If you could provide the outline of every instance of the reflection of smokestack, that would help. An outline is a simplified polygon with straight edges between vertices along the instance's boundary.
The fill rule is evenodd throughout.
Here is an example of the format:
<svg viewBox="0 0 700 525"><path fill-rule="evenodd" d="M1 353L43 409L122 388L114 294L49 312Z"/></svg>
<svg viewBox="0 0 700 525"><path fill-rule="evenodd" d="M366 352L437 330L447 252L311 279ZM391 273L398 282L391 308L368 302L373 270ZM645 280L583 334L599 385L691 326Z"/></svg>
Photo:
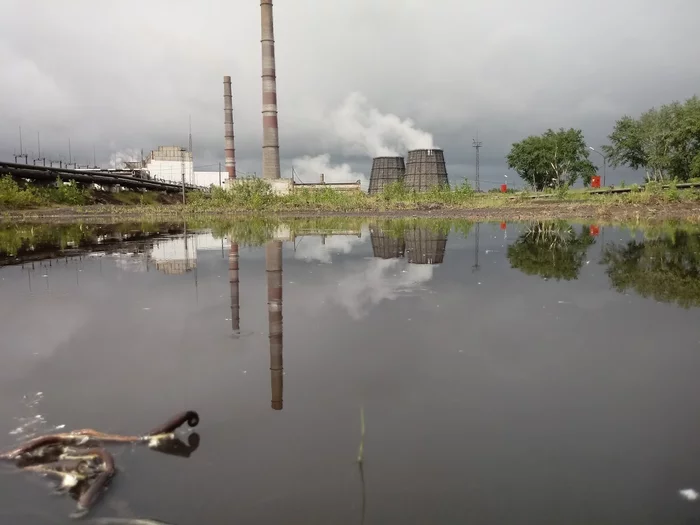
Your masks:
<svg viewBox="0 0 700 525"><path fill-rule="evenodd" d="M225 165L229 180L236 178L235 159L233 116L232 94L231 85L231 76L224 76L224 110L225 116L224 120L225 124Z"/></svg>
<svg viewBox="0 0 700 525"><path fill-rule="evenodd" d="M232 327L235 334L238 334L240 329L240 317L239 294L239 247L237 242L231 242L229 257L229 279L231 291L231 311Z"/></svg>
<svg viewBox="0 0 700 525"><path fill-rule="evenodd" d="M261 0L261 32L262 54L262 102L263 124L263 179L280 179L280 168L277 105L273 18L273 9L272 0Z"/></svg>
<svg viewBox="0 0 700 525"><path fill-rule="evenodd" d="M268 300L269 333L271 384L272 396L271 407L276 410L282 410L283 406L283 330L282 307L282 241L271 241L266 244L266 261Z"/></svg>

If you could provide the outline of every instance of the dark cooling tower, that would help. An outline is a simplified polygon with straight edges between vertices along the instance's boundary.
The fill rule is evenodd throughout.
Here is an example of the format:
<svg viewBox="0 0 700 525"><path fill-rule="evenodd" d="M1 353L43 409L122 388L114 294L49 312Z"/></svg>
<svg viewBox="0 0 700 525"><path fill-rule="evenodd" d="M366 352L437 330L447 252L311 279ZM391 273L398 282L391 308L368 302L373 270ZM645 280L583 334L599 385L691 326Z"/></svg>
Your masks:
<svg viewBox="0 0 700 525"><path fill-rule="evenodd" d="M370 227L370 235L374 258L390 259L403 257L405 250L405 241L403 236L399 237L395 234L389 233L376 226Z"/></svg>
<svg viewBox="0 0 700 525"><path fill-rule="evenodd" d="M443 150L438 149L409 150L406 165L406 169L404 181L408 190L425 191L431 188L441 185L449 186Z"/></svg>
<svg viewBox="0 0 700 525"><path fill-rule="evenodd" d="M446 233L442 233L426 228L419 228L409 228L405 230L405 237L406 257L409 263L418 264L442 264L446 248L447 238Z"/></svg>
<svg viewBox="0 0 700 525"><path fill-rule="evenodd" d="M403 157L375 157L373 161L370 178L368 193L373 194L380 193L387 185L404 179L405 171L405 163Z"/></svg>

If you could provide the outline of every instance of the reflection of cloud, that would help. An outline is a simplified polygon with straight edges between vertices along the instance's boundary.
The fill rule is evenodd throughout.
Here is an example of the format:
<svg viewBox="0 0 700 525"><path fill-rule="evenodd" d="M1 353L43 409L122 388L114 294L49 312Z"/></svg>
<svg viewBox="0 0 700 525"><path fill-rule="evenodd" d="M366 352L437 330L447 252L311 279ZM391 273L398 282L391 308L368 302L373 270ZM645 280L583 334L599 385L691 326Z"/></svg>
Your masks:
<svg viewBox="0 0 700 525"><path fill-rule="evenodd" d="M147 254L143 253L116 253L111 255L114 258L115 266L122 271L141 272L147 271Z"/></svg>
<svg viewBox="0 0 700 525"><path fill-rule="evenodd" d="M332 263L332 254L347 254L351 252L353 248L366 242L364 238L353 235L332 235L325 237L325 245L320 237L304 237L297 246L294 256L297 259L301 259L309 261L318 261L324 263Z"/></svg>
<svg viewBox="0 0 700 525"><path fill-rule="evenodd" d="M330 300L345 308L354 319L359 319L365 316L371 307L378 304L384 300L393 300L402 295L412 293L422 289L421 285L431 280L433 276L433 265L413 265L402 259L382 259L374 258L366 262L365 270L354 273L346 274L330 292Z"/></svg>

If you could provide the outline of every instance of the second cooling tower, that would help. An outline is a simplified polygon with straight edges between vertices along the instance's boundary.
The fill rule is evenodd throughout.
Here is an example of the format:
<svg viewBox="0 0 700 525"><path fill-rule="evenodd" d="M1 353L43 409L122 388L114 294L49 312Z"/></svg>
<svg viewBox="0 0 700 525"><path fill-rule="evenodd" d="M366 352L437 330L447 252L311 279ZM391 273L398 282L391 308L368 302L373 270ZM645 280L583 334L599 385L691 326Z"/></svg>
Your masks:
<svg viewBox="0 0 700 525"><path fill-rule="evenodd" d="M408 152L404 182L407 189L422 192L438 186L445 186L449 187L449 184L443 150L439 149L422 149L418 150L413 150Z"/></svg>

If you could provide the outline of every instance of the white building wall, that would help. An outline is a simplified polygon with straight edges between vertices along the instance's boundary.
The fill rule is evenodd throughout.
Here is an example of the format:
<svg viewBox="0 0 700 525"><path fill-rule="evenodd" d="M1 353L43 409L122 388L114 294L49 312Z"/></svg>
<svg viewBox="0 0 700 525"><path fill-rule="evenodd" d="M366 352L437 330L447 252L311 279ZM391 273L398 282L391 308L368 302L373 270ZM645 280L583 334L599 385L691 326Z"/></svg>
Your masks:
<svg viewBox="0 0 700 525"><path fill-rule="evenodd" d="M160 179L172 182L181 183L182 181L183 164L181 161L159 160L150 159L147 163L146 168L152 178ZM185 183L192 183L193 167L193 161L184 161Z"/></svg>
<svg viewBox="0 0 700 525"><path fill-rule="evenodd" d="M202 186L208 187L213 184L215 186L219 186L219 171L214 172L196 171L195 170L194 175L195 184ZM221 177L221 186L223 186L228 177L228 173L222 170Z"/></svg>

